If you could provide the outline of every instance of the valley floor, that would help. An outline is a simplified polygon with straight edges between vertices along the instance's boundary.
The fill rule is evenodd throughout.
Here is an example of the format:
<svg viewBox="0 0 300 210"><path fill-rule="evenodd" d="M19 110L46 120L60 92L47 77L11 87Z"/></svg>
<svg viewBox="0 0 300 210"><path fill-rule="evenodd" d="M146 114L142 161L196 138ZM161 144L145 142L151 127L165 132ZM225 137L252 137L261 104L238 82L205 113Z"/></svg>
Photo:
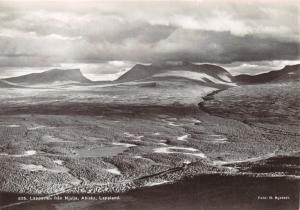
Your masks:
<svg viewBox="0 0 300 210"><path fill-rule="evenodd" d="M244 112L247 107L239 104L232 104L230 100L238 95L231 93L235 89L241 91L245 88L251 89L256 87L248 87L235 87L217 94L216 100L224 94L228 98L222 99L223 106L213 100L205 102L199 107L204 108L205 112L193 105L146 106L128 105L103 106L71 103L60 107L52 104L23 107L26 114L22 113L23 109L10 107L12 115L0 115L0 133L1 137L0 154L0 165L2 169L0 173L0 192L33 195L88 194L119 193L137 188L176 182L185 178L190 178L201 174L244 175L258 177L288 177L292 179L299 177L299 136L296 118L290 123L263 121L259 118L249 120L236 117L235 113ZM255 104L250 93L248 99L243 99L243 104L248 100ZM58 111L61 109L66 110L63 114ZM83 114L82 110L91 111ZM81 106L80 114L76 113ZM268 91L264 92L270 95Z"/></svg>

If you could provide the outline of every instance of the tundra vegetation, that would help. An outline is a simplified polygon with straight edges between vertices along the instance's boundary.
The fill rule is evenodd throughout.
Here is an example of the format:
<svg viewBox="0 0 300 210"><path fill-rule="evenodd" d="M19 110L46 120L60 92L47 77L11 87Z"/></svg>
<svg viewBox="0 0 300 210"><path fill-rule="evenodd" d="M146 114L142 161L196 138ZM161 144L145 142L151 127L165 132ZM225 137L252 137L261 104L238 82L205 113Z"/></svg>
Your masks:
<svg viewBox="0 0 300 210"><path fill-rule="evenodd" d="M261 84L236 86L231 83L222 92L216 92L220 87L204 85L205 79L202 82L180 78L161 80L161 73L159 79L150 81L103 84L60 85L51 87L0 88L0 167L0 188L1 192L44 195L64 193L81 193L85 194L122 192L131 189L175 182L184 178L205 174L239 175L244 174L255 176L286 176L294 178L299 175L299 168L296 163L299 159L299 105L298 82ZM213 96L204 97L214 92Z"/></svg>

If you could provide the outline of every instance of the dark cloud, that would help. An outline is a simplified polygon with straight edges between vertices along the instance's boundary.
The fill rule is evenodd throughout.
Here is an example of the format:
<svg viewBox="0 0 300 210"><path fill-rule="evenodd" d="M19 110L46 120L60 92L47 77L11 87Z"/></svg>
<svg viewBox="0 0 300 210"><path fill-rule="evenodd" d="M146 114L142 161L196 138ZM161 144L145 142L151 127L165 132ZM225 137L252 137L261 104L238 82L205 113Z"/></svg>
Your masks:
<svg viewBox="0 0 300 210"><path fill-rule="evenodd" d="M80 3L63 7L55 2L49 2L37 4L0 2L0 66L26 66L55 65L61 63L99 63L114 60L123 60L135 62L157 62L163 60L182 60L196 62L230 63L243 61L247 62L269 60L299 60L300 34L298 25L299 9L293 0L284 3L256 1L252 3L238 3L234 1L220 3L215 1L205 2L151 2L103 3L95 3L95 5Z"/></svg>

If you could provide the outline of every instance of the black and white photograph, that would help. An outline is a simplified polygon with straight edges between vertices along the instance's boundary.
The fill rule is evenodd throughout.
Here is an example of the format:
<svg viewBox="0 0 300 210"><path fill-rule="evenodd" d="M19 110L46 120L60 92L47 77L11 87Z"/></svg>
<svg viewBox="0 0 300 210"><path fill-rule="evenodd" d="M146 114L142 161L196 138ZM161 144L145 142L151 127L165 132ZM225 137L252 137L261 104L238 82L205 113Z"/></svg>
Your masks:
<svg viewBox="0 0 300 210"><path fill-rule="evenodd" d="M70 0L0 0L0 210L299 210L300 161L300 2L294 0Z"/></svg>

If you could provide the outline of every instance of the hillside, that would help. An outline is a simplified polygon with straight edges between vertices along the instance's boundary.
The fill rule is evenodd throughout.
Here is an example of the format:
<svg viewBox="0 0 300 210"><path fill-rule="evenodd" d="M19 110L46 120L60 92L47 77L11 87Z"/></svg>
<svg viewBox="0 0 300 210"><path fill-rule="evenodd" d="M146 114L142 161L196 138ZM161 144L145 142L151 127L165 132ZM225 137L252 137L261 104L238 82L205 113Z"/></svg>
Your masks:
<svg viewBox="0 0 300 210"><path fill-rule="evenodd" d="M62 70L58 69L54 69L52 70L47 71L40 73L34 73L22 76L9 78L5 79L5 81L6 81L19 84L30 85L39 85L57 83L75 83L73 82L86 83L91 82L90 80L83 76L80 70L78 69Z"/></svg>
<svg viewBox="0 0 300 210"><path fill-rule="evenodd" d="M283 68L283 69L275 71L271 71L266 73L255 75L248 75L244 74L236 76L235 75L235 80L237 83L244 84L253 84L272 83L291 82L295 81L299 81L300 77L300 64L296 64L298 65L288 65Z"/></svg>

